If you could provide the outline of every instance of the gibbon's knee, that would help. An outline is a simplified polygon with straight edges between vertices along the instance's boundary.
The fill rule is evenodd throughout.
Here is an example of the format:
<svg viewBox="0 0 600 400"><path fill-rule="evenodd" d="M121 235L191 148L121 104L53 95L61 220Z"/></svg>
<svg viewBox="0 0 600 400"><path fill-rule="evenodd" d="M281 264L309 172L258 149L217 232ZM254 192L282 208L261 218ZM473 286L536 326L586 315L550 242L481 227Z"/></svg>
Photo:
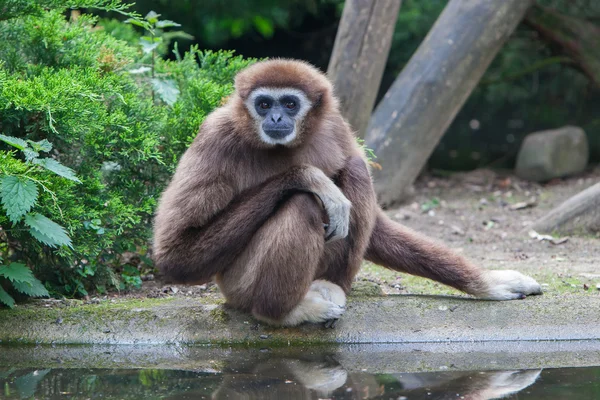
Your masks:
<svg viewBox="0 0 600 400"><path fill-rule="evenodd" d="M322 231L324 236L324 230L323 225L326 218L326 214L315 195L308 193L295 193L284 203L278 211L276 218L285 220L287 227L293 230L297 230L303 227L313 230Z"/></svg>
<svg viewBox="0 0 600 400"><path fill-rule="evenodd" d="M315 276L325 243L322 208L312 194L300 193L293 195L282 204L273 217L264 224L254 241L260 245L252 254L253 260L245 266L253 269L252 312L255 316L267 318L271 320L279 320L285 316L299 304L306 294Z"/></svg>

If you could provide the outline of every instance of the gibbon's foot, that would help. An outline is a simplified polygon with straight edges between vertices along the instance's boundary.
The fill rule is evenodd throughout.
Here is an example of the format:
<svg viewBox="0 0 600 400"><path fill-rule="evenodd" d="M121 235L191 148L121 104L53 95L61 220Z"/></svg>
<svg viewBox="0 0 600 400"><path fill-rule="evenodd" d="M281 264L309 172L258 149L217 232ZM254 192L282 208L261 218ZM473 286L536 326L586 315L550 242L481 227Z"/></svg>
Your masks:
<svg viewBox="0 0 600 400"><path fill-rule="evenodd" d="M324 325L324 328L328 329L332 329L335 328L336 322L337 324L338 319L329 319L331 320L327 320Z"/></svg>
<svg viewBox="0 0 600 400"><path fill-rule="evenodd" d="M285 326L294 326L304 322L317 323L321 323L326 321L339 319L345 310L346 297L344 291L337 285L327 281L321 280L316 280L311 285L307 293L304 298L279 324Z"/></svg>
<svg viewBox="0 0 600 400"><path fill-rule="evenodd" d="M485 271L484 280L486 286L477 297L492 300L506 300L523 299L528 295L537 295L542 293L540 284L530 277L513 270L491 270Z"/></svg>

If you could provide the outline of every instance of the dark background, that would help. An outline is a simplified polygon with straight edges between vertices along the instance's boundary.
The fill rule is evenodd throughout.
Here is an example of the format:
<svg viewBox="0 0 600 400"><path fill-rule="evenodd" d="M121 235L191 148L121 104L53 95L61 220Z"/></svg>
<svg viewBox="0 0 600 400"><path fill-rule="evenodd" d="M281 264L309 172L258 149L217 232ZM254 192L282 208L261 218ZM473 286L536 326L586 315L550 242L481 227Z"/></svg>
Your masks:
<svg viewBox="0 0 600 400"><path fill-rule="evenodd" d="M436 149L429 162L430 167L436 169L462 170L480 167L512 168L521 141L526 134L539 130L556 128L566 125L578 125L586 131L591 145L591 161L600 162L600 91L574 64L566 62L561 50L541 39L535 31L522 23L501 51ZM289 57L307 60L326 71L343 5L343 0L235 0L231 1L209 0L138 0L134 8L143 15L152 10L158 12L162 17L182 24L181 30L194 37L177 41L181 51L196 43L203 49L231 49L246 57ZM379 98L383 95L425 36L446 4L447 0L405 0L402 4L384 77L379 93ZM538 4L556 9L562 14L580 18L600 24L600 0L538 0Z"/></svg>

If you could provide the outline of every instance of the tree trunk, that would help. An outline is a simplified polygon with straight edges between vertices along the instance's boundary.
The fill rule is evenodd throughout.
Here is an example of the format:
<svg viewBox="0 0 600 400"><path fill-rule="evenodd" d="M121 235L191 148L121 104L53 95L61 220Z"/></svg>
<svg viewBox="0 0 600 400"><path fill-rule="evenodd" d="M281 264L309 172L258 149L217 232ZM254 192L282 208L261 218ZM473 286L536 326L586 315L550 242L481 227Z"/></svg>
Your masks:
<svg viewBox="0 0 600 400"><path fill-rule="evenodd" d="M558 44L563 50L567 54L573 58L581 69L597 87L600 87L600 27L590 22L583 19L562 15L554 10L535 5L527 13L525 17L525 22L534 29L541 34L542 37L552 44Z"/></svg>
<svg viewBox="0 0 600 400"><path fill-rule="evenodd" d="M327 73L334 84L336 95L341 100L342 112L359 137L363 137L374 105L390 49L395 26L402 0L346 0Z"/></svg>
<svg viewBox="0 0 600 400"><path fill-rule="evenodd" d="M600 183L598 183L570 198L562 204L534 223L530 228L538 232L543 233L576 234L587 234L600 232Z"/></svg>
<svg viewBox="0 0 600 400"><path fill-rule="evenodd" d="M411 193L413 183L444 133L476 85L498 51L523 17L531 2L527 0L451 0L446 7L425 39L376 109L368 125L366 137L367 146L374 149L383 170L374 170L375 186L381 203L385 205L406 199Z"/></svg>

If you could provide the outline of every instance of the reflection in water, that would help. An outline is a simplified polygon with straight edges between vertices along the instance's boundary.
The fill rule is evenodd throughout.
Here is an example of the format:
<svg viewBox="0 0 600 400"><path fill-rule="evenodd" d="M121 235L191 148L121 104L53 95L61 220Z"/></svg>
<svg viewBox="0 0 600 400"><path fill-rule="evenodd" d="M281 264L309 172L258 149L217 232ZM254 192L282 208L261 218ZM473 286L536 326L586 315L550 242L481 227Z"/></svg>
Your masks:
<svg viewBox="0 0 600 400"><path fill-rule="evenodd" d="M297 399L461 399L479 400L503 398L519 392L518 399L572 398L585 399L600 393L600 368L575 368L564 370L545 370L539 380L540 370L401 373L381 374L345 370L336 360L334 355L296 355L295 358L263 354L252 360L214 360L220 372L208 371L133 369L90 369L0 370L0 399L86 399L90 398L115 399ZM562 394L554 398L553 393Z"/></svg>

